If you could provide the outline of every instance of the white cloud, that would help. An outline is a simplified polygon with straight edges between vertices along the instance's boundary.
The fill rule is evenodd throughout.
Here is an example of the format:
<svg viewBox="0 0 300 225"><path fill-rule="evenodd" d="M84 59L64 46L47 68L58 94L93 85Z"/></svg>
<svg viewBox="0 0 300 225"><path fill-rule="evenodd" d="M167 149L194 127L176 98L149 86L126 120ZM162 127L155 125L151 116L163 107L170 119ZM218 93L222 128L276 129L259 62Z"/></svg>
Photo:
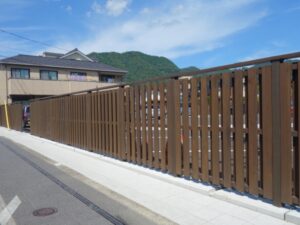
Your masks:
<svg viewBox="0 0 300 225"><path fill-rule="evenodd" d="M241 59L240 61L245 61L252 60L260 58L268 57L274 55L276 55L282 53L282 49L286 48L289 45L283 40L272 40L274 41L270 41L267 45L264 45L264 48L258 50L254 50L251 54Z"/></svg>
<svg viewBox="0 0 300 225"><path fill-rule="evenodd" d="M91 6L90 8L91 9L87 11L86 14L87 17L91 17L93 13L94 14L99 14L103 12L101 4L96 1L94 1Z"/></svg>
<svg viewBox="0 0 300 225"><path fill-rule="evenodd" d="M102 12L102 8L100 4L96 1L94 1L91 7L91 9L93 12L98 14Z"/></svg>
<svg viewBox="0 0 300 225"><path fill-rule="evenodd" d="M151 9L147 7L143 8L140 12L142 14L147 14L151 12Z"/></svg>
<svg viewBox="0 0 300 225"><path fill-rule="evenodd" d="M96 32L93 30L87 39L80 43L72 43L85 52L100 51L117 51L121 52L125 51L134 50L142 51L150 54L161 55L173 58L202 52L212 50L224 45L226 38L242 30L254 25L266 15L266 11L257 7L258 0L213 0L209 1L199 0L174 0L150 9L146 13L139 13L131 18L118 23L112 23ZM61 47L65 43L60 43ZM109 2L117 2L112 0Z"/></svg>
<svg viewBox="0 0 300 225"><path fill-rule="evenodd" d="M122 14L127 8L130 2L130 0L107 0L105 7L109 15L118 16Z"/></svg>

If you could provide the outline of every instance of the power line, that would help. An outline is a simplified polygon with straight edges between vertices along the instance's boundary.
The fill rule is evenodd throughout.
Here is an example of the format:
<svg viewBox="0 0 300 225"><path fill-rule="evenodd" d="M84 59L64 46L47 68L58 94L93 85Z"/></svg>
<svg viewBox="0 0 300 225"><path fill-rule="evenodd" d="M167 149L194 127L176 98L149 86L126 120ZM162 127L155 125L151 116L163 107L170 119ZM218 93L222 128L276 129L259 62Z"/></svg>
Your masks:
<svg viewBox="0 0 300 225"><path fill-rule="evenodd" d="M8 34L21 39L33 42L37 44L39 44L49 47L55 48L61 50L69 52L67 51L70 51L59 47L54 47L51 45L47 43L39 41L29 38L25 37L15 33L11 32L8 31L1 28L0 27L0 32Z"/></svg>
<svg viewBox="0 0 300 225"><path fill-rule="evenodd" d="M0 58L7 58L9 57L1 54L0 53Z"/></svg>
<svg viewBox="0 0 300 225"><path fill-rule="evenodd" d="M32 53L31 51L16 49L18 48L13 48L9 46L5 45L2 45L0 42L0 46L2 50L5 49L6 49L10 52L11 51L18 53L23 52L25 52L29 54L33 54Z"/></svg>

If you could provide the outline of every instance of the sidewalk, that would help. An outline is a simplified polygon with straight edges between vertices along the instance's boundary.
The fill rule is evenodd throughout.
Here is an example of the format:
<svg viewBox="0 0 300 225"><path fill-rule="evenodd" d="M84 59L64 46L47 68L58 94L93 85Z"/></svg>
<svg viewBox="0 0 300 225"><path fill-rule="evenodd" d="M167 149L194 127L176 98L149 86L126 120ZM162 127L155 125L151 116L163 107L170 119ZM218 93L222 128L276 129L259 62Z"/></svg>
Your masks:
<svg viewBox="0 0 300 225"><path fill-rule="evenodd" d="M276 225L293 224L283 220L290 221L300 225L300 213L292 210L276 207L264 202L221 190L216 190L210 186L205 185L180 178L173 177L163 173L132 164L116 160L111 158L88 152L27 134L5 129L0 127L0 135L33 150L54 161L58 164L63 165L114 191L164 217L179 224L216 225L242 225L259 224L263 225L268 224Z"/></svg>

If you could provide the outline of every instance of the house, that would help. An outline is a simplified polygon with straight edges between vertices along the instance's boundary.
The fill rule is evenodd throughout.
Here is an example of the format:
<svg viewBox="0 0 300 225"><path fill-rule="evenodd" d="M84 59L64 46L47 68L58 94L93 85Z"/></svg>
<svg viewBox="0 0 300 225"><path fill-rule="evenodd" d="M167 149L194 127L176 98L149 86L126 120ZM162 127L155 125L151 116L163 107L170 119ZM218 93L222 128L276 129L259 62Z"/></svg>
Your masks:
<svg viewBox="0 0 300 225"><path fill-rule="evenodd" d="M128 72L121 69L115 68L93 60L77 49L75 49L65 54L63 54L48 52L44 52L42 56L22 55L18 55L0 60L0 105L5 101L9 103L20 101L27 101L31 99L56 95L96 88L104 87L110 85L121 82L123 76Z"/></svg>

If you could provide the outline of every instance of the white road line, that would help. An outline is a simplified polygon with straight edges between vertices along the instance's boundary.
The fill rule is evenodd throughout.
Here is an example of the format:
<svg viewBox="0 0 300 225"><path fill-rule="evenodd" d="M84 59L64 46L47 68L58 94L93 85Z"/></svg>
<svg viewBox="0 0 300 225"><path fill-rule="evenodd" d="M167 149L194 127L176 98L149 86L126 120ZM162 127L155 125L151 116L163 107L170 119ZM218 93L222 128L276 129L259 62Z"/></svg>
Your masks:
<svg viewBox="0 0 300 225"><path fill-rule="evenodd" d="M0 225L6 225L9 221L14 213L21 203L21 201L18 196L15 196L7 206L1 211L0 216Z"/></svg>

